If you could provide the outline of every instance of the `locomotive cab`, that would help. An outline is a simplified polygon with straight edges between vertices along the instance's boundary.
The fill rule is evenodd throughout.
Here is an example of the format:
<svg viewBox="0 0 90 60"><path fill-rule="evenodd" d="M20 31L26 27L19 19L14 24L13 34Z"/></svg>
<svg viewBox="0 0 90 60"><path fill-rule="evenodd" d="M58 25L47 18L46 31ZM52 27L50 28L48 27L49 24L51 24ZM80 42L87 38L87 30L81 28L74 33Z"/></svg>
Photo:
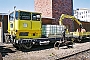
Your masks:
<svg viewBox="0 0 90 60"><path fill-rule="evenodd" d="M15 36L15 39L19 39L28 38L40 38L41 36L41 13L37 13L33 12L21 11L20 10L10 13L9 17L8 26L8 31L10 35Z"/></svg>

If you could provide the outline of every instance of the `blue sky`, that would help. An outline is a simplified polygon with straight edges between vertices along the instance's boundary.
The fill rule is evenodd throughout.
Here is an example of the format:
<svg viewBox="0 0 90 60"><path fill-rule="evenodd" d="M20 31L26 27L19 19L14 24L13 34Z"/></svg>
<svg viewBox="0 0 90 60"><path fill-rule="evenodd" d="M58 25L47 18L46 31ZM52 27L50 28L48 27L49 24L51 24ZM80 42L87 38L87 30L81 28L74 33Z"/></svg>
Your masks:
<svg viewBox="0 0 90 60"><path fill-rule="evenodd" d="M17 9L27 10L32 11L34 11L34 0L0 0L0 13L5 12L6 14L9 10L12 11L14 6L16 6ZM80 8L90 8L90 0L73 0L73 9Z"/></svg>
<svg viewBox="0 0 90 60"><path fill-rule="evenodd" d="M90 10L90 0L73 0L73 9L82 8L89 8Z"/></svg>

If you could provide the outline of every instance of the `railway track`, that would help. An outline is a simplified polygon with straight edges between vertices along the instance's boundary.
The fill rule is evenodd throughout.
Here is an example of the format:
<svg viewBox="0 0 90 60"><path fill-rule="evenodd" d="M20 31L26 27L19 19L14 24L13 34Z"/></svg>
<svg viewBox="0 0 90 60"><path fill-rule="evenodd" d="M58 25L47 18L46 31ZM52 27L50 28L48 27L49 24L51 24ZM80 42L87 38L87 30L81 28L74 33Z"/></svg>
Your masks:
<svg viewBox="0 0 90 60"><path fill-rule="evenodd" d="M72 54L61 58L60 59L57 55L53 54L54 55L58 58L54 60L63 60L67 59L71 60L68 58L79 55L80 54L86 53L86 52L90 51L90 49L85 50L74 54ZM81 58L79 59L85 60L88 58L83 56L78 58ZM75 59L77 58L72 58Z"/></svg>
<svg viewBox="0 0 90 60"><path fill-rule="evenodd" d="M90 58L89 59L87 59L87 56L82 56L84 53L88 53L88 55L90 56L90 47L89 47L90 43L84 43L81 46L80 45L74 46L74 48L72 48L71 50L69 49L70 51L68 51L68 48L66 52L65 51L63 51L64 53L61 53L61 54L55 54L55 53L52 53L52 55L54 55L54 58L53 59L55 59L55 60L70 60L69 58L73 57L73 60L79 60L75 58L79 58L80 60L90 60ZM59 49L59 51L62 50L62 48ZM78 57L78 55L80 55L81 54L81 56ZM63 49L65 49L64 47ZM85 46L86 46L86 47ZM73 50L73 51L72 50ZM74 56L74 57L73 56ZM76 57L77 56L77 57ZM72 60L72 59L71 60Z"/></svg>
<svg viewBox="0 0 90 60"><path fill-rule="evenodd" d="M7 46L6 44L6 49L10 49L11 50L7 50L7 54L3 56L3 59L6 60L16 60L14 59L19 60L24 60L22 59L27 60L70 60L70 59L72 57L74 58L72 59L71 60L78 60L74 57L82 58L80 59L84 59L87 57L83 58L82 54L83 55L85 54L83 53L89 52L88 54L90 55L90 42L85 42L87 43L78 43L74 44L74 48L70 48L68 49L65 47L60 47L59 50L56 50L52 47L54 46L47 45L49 46L38 46L38 49L37 46L33 47L34 48L30 51L31 50L27 51L20 51L12 47L14 46L11 45ZM3 55L5 52L3 53L2 51ZM77 56L80 55L79 57Z"/></svg>

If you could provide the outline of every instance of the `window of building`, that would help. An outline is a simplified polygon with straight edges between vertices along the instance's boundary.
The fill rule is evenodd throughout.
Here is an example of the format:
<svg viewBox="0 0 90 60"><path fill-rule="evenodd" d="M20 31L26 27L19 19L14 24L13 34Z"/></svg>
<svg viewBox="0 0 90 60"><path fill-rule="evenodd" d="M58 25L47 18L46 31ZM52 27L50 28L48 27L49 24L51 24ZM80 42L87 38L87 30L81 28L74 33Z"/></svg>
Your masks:
<svg viewBox="0 0 90 60"><path fill-rule="evenodd" d="M85 15L85 10L84 13Z"/></svg>
<svg viewBox="0 0 90 60"><path fill-rule="evenodd" d="M90 17L90 15L87 16Z"/></svg>
<svg viewBox="0 0 90 60"><path fill-rule="evenodd" d="M83 12L82 13L83 15Z"/></svg>
<svg viewBox="0 0 90 60"><path fill-rule="evenodd" d="M82 17L83 19L83 16Z"/></svg>
<svg viewBox="0 0 90 60"><path fill-rule="evenodd" d="M81 13L80 14L81 16Z"/></svg>
<svg viewBox="0 0 90 60"><path fill-rule="evenodd" d="M90 10L87 12L90 13Z"/></svg>
<svg viewBox="0 0 90 60"><path fill-rule="evenodd" d="M76 10L74 10L74 14L76 14Z"/></svg>
<svg viewBox="0 0 90 60"><path fill-rule="evenodd" d="M84 17L85 19L85 16Z"/></svg>

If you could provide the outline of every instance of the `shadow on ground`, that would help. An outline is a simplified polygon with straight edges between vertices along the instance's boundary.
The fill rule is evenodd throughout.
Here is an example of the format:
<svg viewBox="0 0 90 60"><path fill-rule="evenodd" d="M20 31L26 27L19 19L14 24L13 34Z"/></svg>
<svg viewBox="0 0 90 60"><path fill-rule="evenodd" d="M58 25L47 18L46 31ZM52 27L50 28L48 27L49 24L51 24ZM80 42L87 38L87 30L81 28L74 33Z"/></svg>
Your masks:
<svg viewBox="0 0 90 60"><path fill-rule="evenodd" d="M2 55L2 57L6 57L4 56L9 54L6 53L14 53L15 51L10 50L12 49L6 48L4 47L6 46L0 46L0 52Z"/></svg>
<svg viewBox="0 0 90 60"><path fill-rule="evenodd" d="M54 44L50 44L48 45L41 45L43 46L38 45L34 46L30 49L28 50L26 49L18 50L13 47L0 46L0 52L4 58L6 54L7 56L9 52L10 53L14 53L18 51L27 52L36 51L48 49L53 48ZM12 48L12 49L11 50L11 48ZM16 50L13 50L14 49Z"/></svg>
<svg viewBox="0 0 90 60"><path fill-rule="evenodd" d="M43 50L53 48L54 46L54 44L51 44L47 45L43 45L39 46L41 45L37 45L33 46L30 50L27 50L23 49L22 52L26 52L35 51Z"/></svg>
<svg viewBox="0 0 90 60"><path fill-rule="evenodd" d="M83 43L90 42L90 39L86 38L87 39L83 39L80 41L78 41L76 39L75 43Z"/></svg>
<svg viewBox="0 0 90 60"><path fill-rule="evenodd" d="M28 49L16 50L14 51L9 48L7 48L4 46L0 46L0 52L4 58L6 54L7 56L9 52L10 53L15 53L17 51L27 52L36 51L43 50L47 49L54 48L54 44L50 44L48 45L41 45L43 46L37 45L32 47L31 49L27 50ZM90 42L90 39L85 39L81 42L78 43L81 43ZM69 49L67 47L65 48L60 48L63 49ZM60 47L62 47L61 45ZM14 47L13 46L13 48L14 48Z"/></svg>

